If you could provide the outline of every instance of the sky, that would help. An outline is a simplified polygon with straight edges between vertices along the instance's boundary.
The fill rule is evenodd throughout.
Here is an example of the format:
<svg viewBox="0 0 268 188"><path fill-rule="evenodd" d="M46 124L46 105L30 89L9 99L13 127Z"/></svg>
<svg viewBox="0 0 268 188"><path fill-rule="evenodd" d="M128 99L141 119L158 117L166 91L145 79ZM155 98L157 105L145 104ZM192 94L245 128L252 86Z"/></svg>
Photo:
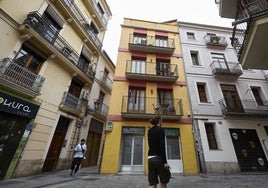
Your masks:
<svg viewBox="0 0 268 188"><path fill-rule="evenodd" d="M123 18L129 18L149 21L158 22L163 22L176 19L179 21L186 22L203 24L228 27L232 28L232 19L221 18L219 15L219 11L215 3L215 0L163 0L165 1L157 0L105 0L109 6L112 13L112 16L108 22L107 31L106 31L103 43L103 50L105 50L115 65L116 61L121 31L121 24L123 24Z"/></svg>

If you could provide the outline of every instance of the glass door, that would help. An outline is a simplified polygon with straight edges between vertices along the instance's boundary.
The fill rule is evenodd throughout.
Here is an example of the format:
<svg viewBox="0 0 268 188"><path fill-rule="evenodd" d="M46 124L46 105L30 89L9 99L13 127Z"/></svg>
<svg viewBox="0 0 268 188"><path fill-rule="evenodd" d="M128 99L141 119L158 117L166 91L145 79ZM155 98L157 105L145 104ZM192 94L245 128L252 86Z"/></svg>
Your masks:
<svg viewBox="0 0 268 188"><path fill-rule="evenodd" d="M144 170L143 164L144 142L143 136L125 135L123 137L123 147L121 165L121 171L124 172L139 172L137 171L143 172Z"/></svg>

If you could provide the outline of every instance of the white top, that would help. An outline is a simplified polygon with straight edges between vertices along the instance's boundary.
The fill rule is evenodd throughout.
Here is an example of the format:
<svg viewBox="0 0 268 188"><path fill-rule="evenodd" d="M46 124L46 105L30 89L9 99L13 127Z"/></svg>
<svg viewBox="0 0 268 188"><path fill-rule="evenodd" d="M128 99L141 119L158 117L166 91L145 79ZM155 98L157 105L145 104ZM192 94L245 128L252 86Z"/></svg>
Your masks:
<svg viewBox="0 0 268 188"><path fill-rule="evenodd" d="M78 158L76 157L81 158L85 157L84 156L84 154L82 152L82 148L83 148L85 152L87 150L87 146L84 144L80 145L82 144L78 144L75 148L74 150L75 150L74 158Z"/></svg>

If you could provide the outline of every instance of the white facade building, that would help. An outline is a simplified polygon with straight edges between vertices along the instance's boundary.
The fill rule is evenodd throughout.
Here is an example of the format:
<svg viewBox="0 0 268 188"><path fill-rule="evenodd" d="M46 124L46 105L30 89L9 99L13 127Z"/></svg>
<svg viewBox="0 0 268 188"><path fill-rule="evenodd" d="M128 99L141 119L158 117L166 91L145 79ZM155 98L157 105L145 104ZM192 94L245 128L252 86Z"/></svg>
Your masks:
<svg viewBox="0 0 268 188"><path fill-rule="evenodd" d="M196 141L196 149L199 161L200 172L207 173L226 173L250 171L268 171L267 159L268 155L268 83L265 78L265 74L260 70L243 70L237 59L236 53L231 44L232 28L203 25L183 22L179 22L179 29L181 40L182 51L192 111L193 125L193 130Z"/></svg>

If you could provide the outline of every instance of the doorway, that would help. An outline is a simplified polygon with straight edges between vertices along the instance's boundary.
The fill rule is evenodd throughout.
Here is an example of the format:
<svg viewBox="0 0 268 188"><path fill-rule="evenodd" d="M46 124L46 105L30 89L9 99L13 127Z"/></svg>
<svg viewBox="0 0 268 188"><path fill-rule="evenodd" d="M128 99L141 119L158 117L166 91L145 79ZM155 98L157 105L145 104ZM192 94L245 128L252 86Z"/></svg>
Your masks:
<svg viewBox="0 0 268 188"><path fill-rule="evenodd" d="M183 168L181 150L181 143L180 138L179 129L165 129L166 141L166 147L167 161L170 166L172 174L173 173L181 173L183 172Z"/></svg>
<svg viewBox="0 0 268 188"><path fill-rule="evenodd" d="M123 128L122 148L121 167L121 172L144 172L144 128L133 128L125 127L127 128Z"/></svg>
<svg viewBox="0 0 268 188"><path fill-rule="evenodd" d="M52 171L56 169L57 164L61 151L66 134L70 121L70 119L60 116L56 129L54 134L48 151L43 167L42 171Z"/></svg>
<svg viewBox="0 0 268 188"><path fill-rule="evenodd" d="M5 112L0 112L0 180L2 180L5 176L9 167L10 166L14 155L17 149L25 131L26 127L29 122L29 118L19 116L15 115Z"/></svg>
<svg viewBox="0 0 268 188"><path fill-rule="evenodd" d="M242 172L251 171L267 171L268 169L267 159L266 158L260 142L257 134L256 130L250 129L229 129L231 136L235 151L239 165Z"/></svg>

